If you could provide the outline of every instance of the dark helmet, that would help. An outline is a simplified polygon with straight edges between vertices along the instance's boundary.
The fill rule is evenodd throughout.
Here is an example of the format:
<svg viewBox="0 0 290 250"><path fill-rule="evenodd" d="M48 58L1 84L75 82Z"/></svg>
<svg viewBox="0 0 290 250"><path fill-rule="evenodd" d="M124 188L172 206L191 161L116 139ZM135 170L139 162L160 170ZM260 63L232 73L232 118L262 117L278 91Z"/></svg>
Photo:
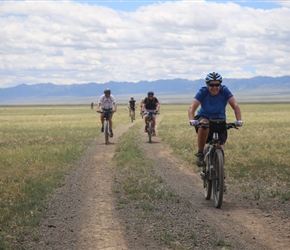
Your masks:
<svg viewBox="0 0 290 250"><path fill-rule="evenodd" d="M213 80L220 81L221 84L222 82L222 76L218 73L212 72L214 73L210 73L206 76L205 81L207 83L211 82L209 81L215 81Z"/></svg>
<svg viewBox="0 0 290 250"><path fill-rule="evenodd" d="M108 88L104 90L104 94L111 94L111 90Z"/></svg>
<svg viewBox="0 0 290 250"><path fill-rule="evenodd" d="M150 91L146 94L149 96L154 96L154 92Z"/></svg>

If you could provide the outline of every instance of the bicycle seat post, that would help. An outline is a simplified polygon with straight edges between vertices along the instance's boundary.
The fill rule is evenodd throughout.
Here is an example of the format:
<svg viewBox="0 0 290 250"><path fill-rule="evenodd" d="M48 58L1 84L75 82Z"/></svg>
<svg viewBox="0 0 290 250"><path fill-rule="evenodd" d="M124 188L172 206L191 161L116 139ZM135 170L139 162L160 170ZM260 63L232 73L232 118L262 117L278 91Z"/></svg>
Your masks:
<svg viewBox="0 0 290 250"><path fill-rule="evenodd" d="M218 140L218 133L214 132L213 135L213 140Z"/></svg>

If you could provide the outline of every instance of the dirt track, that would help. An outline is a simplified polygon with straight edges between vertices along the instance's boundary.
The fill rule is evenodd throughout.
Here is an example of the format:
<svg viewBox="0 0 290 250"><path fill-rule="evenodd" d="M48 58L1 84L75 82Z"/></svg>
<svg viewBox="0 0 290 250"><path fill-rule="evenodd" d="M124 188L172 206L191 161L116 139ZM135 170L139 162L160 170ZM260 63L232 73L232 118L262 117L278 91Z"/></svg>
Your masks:
<svg viewBox="0 0 290 250"><path fill-rule="evenodd" d="M72 249L158 249L170 249L153 242L145 247L144 242L151 240L144 235L139 238L134 237L127 229L124 218L127 214L122 214L115 209L115 197L112 189L113 185L114 169L112 161L118 139L132 124L126 124L115 129L111 145L104 145L102 136L96 140L95 144L87 151L76 169L67 176L64 185L57 192L47 205L45 216L42 222L40 230L41 239L38 243L27 241L31 249L57 249L61 250ZM278 212L265 214L259 210L248 205L242 200L233 188L229 186L221 209L215 209L211 201L204 200L201 180L197 172L187 163L173 156L170 148L163 144L158 136L154 137L154 142L149 145L145 134L140 130L142 134L140 145L145 154L155 162L156 172L164 181L164 185L171 188L178 195L189 203L192 211L192 221L195 230L199 232L197 245L189 249L209 249L207 234L209 228L219 228L219 235L232 243L230 248L218 247L211 249L290 249L290 226L289 219L279 217ZM184 222L180 217L177 222L188 226L188 217L184 217Z"/></svg>

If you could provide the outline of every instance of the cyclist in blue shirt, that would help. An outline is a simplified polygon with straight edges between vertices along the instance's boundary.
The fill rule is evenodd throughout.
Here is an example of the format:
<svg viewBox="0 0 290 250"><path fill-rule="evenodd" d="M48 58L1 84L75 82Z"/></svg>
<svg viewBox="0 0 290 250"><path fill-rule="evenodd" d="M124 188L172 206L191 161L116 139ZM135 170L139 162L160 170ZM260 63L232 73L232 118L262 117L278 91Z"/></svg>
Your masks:
<svg viewBox="0 0 290 250"><path fill-rule="evenodd" d="M221 85L222 81L222 76L218 73L213 72L208 74L205 79L206 86L199 89L192 102L188 110L188 116L190 121L190 125L197 126L200 122L204 123L208 123L210 118L219 118L226 119L226 107L228 103L229 103L233 110L236 118L235 126L242 126L243 124L240 107L239 106L230 90L224 85ZM196 162L198 167L201 167L205 165L203 151L206 143L210 138L209 129L195 128L198 135L198 147L197 158ZM227 131L226 131L220 135L221 141L222 144L226 142L227 136ZM196 111L200 105L200 108L196 114Z"/></svg>

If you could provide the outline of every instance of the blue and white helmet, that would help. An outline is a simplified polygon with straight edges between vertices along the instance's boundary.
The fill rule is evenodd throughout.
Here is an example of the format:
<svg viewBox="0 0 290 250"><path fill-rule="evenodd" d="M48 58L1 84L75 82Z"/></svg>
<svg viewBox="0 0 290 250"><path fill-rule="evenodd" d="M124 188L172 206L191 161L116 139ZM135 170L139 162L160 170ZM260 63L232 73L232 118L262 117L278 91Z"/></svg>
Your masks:
<svg viewBox="0 0 290 250"><path fill-rule="evenodd" d="M219 73L213 72L214 73L210 73L206 76L205 81L207 83L211 82L209 81L215 81L213 80L217 81L221 81L219 82L222 83L222 77Z"/></svg>

